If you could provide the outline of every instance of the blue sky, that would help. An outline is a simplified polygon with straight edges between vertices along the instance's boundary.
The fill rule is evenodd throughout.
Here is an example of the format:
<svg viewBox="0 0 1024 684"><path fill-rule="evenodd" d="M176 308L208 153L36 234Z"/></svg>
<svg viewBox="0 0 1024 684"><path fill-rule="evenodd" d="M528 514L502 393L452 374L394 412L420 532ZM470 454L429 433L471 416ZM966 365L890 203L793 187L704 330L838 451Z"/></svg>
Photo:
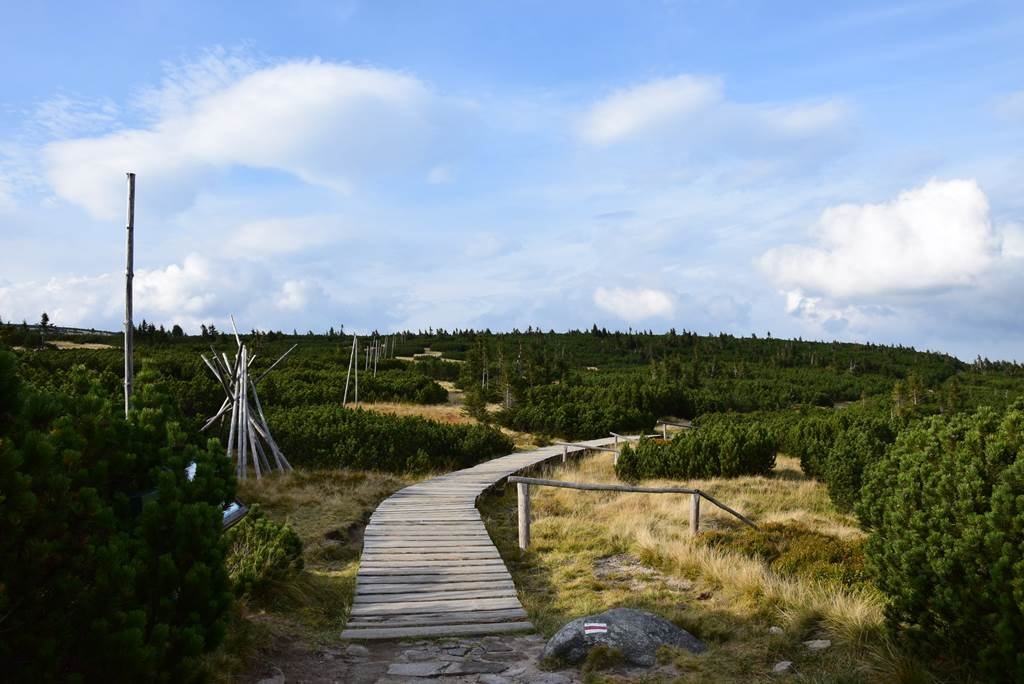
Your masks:
<svg viewBox="0 0 1024 684"><path fill-rule="evenodd" d="M138 5L10 2L0 34L0 319L35 320L44 309L56 323L116 329L120 319L125 170L137 171L137 317L194 328L235 315L245 327L381 329L441 327L631 327L904 343L960 355L1024 359L1024 327L1019 304L1024 287L1024 9L1014 2L800 3L761 2L561 3L147 3Z"/></svg>

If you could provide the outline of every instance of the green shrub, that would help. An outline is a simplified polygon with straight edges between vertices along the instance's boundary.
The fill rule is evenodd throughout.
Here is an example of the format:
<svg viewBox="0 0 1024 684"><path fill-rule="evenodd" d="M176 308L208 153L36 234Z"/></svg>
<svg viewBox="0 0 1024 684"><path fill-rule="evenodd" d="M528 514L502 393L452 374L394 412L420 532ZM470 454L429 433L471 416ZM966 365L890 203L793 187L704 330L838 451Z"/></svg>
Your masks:
<svg viewBox="0 0 1024 684"><path fill-rule="evenodd" d="M358 409L353 410L337 406L322 405L315 406L272 409L267 416L276 440L293 465L324 468L343 467L402 473L464 468L496 456L506 455L515 448L512 440L496 429L481 425L456 425L436 422L417 417L399 417Z"/></svg>
<svg viewBox="0 0 1024 684"><path fill-rule="evenodd" d="M659 478L684 479L699 479L722 476L727 477L765 474L771 471L775 462L775 446L766 429L754 423L719 420L704 425L700 428L679 433L669 442L642 438L635 446L628 444L623 447L616 465L616 473L622 479L628 481Z"/></svg>
<svg viewBox="0 0 1024 684"><path fill-rule="evenodd" d="M869 565L879 588L888 596L887 616L890 627L911 637L908 642L931 656L954 655L973 665L989 681L1024 681L1024 514L1024 403L1019 402L1002 416L987 408L973 414L929 418L903 431L884 457L867 469L861 504L861 515L876 527L868 542Z"/></svg>
<svg viewBox="0 0 1024 684"><path fill-rule="evenodd" d="M259 508L254 506L243 520L227 532L229 546L226 561L226 566L236 597L265 595L274 584L286 580L303 568L302 541L289 525L278 523L266 517Z"/></svg>
<svg viewBox="0 0 1024 684"><path fill-rule="evenodd" d="M757 530L747 527L725 530L712 530L702 534L700 539L711 546L730 549L746 556L764 561L775 571L781 574L804 577L815 580L850 585L864 584L869 580L863 541L841 539L820 533L798 524L768 523L760 526Z"/></svg>
<svg viewBox="0 0 1024 684"><path fill-rule="evenodd" d="M9 353L0 351L0 654L6 681L97 681L115 678L125 681L181 681L195 677L198 657L222 640L231 601L221 530L221 503L234 495L233 471L216 441L201 447L190 442L169 415L166 398L141 390L131 420L125 421L121 406L104 399L99 387L83 387L81 393L40 393L10 380L13 367ZM184 471L191 461L197 465L195 478L189 482Z"/></svg>

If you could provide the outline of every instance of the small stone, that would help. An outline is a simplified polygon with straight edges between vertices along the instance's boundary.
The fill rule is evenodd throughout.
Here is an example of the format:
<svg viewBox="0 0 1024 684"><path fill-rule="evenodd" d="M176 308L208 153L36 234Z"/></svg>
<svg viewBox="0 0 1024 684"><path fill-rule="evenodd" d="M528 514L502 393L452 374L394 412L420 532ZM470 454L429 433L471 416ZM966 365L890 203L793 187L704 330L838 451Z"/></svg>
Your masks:
<svg viewBox="0 0 1024 684"><path fill-rule="evenodd" d="M369 656L369 649L362 645L356 644L352 644L347 646L343 654L348 657L357 657L361 658ZM338 652L330 651L334 655L338 655Z"/></svg>
<svg viewBox="0 0 1024 684"><path fill-rule="evenodd" d="M571 684L572 680L568 676L554 672L542 672L530 678L530 684Z"/></svg>
<svg viewBox="0 0 1024 684"><path fill-rule="evenodd" d="M437 653L436 651L432 652L430 650L422 649L411 649L406 651L402 654L408 661L425 661L430 660L436 657Z"/></svg>
<svg viewBox="0 0 1024 684"><path fill-rule="evenodd" d="M781 635L785 632L781 627L775 626L771 626L768 630L769 633L775 635Z"/></svg>
<svg viewBox="0 0 1024 684"><path fill-rule="evenodd" d="M831 646L831 641L824 639L817 639L803 642L805 646L809 649L813 651L818 651L826 649Z"/></svg>
<svg viewBox="0 0 1024 684"><path fill-rule="evenodd" d="M508 669L508 665L504 663L496 663L484 661L466 661L460 662L452 663L444 673L447 676L492 673L500 673Z"/></svg>
<svg viewBox="0 0 1024 684"><path fill-rule="evenodd" d="M477 681L481 684L511 684L512 680L508 679L508 678L498 674L486 673L480 676Z"/></svg>
<svg viewBox="0 0 1024 684"><path fill-rule="evenodd" d="M433 677L440 676L450 664L446 662L434 661L436 662L394 663L390 664L387 670L388 676L421 677Z"/></svg>
<svg viewBox="0 0 1024 684"><path fill-rule="evenodd" d="M790 661L785 661L785 660L777 663L773 668L773 673L778 674L786 673L793 671L793 663Z"/></svg>
<svg viewBox="0 0 1024 684"><path fill-rule="evenodd" d="M464 656L471 650L467 647L461 646L454 646L452 647L446 647L446 651L449 655L458 656Z"/></svg>

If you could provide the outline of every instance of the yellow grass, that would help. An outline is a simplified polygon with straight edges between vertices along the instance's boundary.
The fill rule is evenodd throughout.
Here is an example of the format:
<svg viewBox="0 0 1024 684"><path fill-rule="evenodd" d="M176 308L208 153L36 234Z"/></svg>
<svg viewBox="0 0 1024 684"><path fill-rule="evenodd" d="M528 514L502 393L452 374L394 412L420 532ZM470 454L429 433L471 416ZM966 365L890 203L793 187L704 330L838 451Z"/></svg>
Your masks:
<svg viewBox="0 0 1024 684"><path fill-rule="evenodd" d="M709 643L709 653L700 656L676 655L676 666L708 681L768 681L776 661L794 661L798 679L813 681L911 681L923 676L921 668L898 653L883 633L883 601L873 587L854 588L775 573L762 561L725 548L714 548L689 534L689 495L592 492L534 486L531 550L521 553L515 543L515 497L510 486L508 495L488 501L484 512L488 525L510 567L532 621L548 634L572 618L621 605L653 610L682 625ZM699 487L757 522L799 523L815 531L847 540L863 536L852 517L835 511L823 486L802 476L798 460L782 456L772 476L687 481L649 481L642 484ZM545 477L578 482L617 482L608 454L557 467ZM736 519L705 501L701 508L701 529L737 529ZM633 571L617 574L597 571L610 559L625 557L639 561ZM814 638L831 639L832 648L813 654L800 642ZM782 627L781 635L768 632L771 626Z"/></svg>
<svg viewBox="0 0 1024 684"><path fill-rule="evenodd" d="M46 343L58 349L87 349L91 350L106 349L111 349L116 348L112 345L99 343L80 343L68 341L50 341Z"/></svg>

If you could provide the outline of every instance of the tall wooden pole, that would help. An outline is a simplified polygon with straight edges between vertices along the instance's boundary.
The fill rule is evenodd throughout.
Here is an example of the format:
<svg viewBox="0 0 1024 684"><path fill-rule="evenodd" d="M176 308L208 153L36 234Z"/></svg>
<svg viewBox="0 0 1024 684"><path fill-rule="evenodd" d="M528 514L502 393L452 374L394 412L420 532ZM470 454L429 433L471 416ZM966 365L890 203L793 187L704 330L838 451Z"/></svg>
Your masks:
<svg viewBox="0 0 1024 684"><path fill-rule="evenodd" d="M124 401L125 415L127 419L131 406L131 399L133 388L133 277L134 227L135 174L130 172L127 175L128 191L127 214L127 238L125 284L124 357Z"/></svg>

